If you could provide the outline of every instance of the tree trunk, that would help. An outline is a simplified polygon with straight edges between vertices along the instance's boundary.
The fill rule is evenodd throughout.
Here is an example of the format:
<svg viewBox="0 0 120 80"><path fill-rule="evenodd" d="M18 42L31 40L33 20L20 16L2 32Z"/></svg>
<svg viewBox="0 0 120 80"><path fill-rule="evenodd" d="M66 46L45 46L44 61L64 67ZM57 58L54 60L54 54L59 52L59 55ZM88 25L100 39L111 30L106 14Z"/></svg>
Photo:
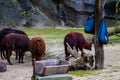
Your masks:
<svg viewBox="0 0 120 80"><path fill-rule="evenodd" d="M103 44L101 44L98 40L98 34L100 26L101 21L103 18L104 5L106 0L96 0L95 3L95 33L94 40L95 54L95 69L103 69L104 67L104 53Z"/></svg>

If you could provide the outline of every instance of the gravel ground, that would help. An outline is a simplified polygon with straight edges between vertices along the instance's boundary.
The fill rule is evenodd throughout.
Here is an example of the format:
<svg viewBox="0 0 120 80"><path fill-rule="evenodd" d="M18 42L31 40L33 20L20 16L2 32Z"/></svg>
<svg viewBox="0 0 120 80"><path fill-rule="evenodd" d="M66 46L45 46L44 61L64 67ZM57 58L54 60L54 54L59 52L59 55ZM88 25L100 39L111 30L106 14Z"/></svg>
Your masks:
<svg viewBox="0 0 120 80"><path fill-rule="evenodd" d="M104 46L105 58L105 65L104 69L100 70L97 71L99 72L95 75L88 76L84 77L79 77L73 76L73 80L120 80L120 75L119 77L120 73L120 51L119 47L120 49L120 44L116 44L118 45L106 45ZM24 59L24 63L22 64L17 63L17 61L13 58L15 58L14 55L11 59L11 63L12 61L13 65L8 65L7 61L6 60L2 60L3 61L7 63L7 71L2 73L0 73L0 80L31 80L31 78L33 71L31 60L30 58L26 58ZM59 48L61 50L62 50L61 47L57 46L59 47L55 46L56 47L52 49L55 49L51 51L55 51L53 52L58 51L60 50L55 50ZM26 54L27 56L27 53ZM1 61L1 58L0 59Z"/></svg>
<svg viewBox="0 0 120 80"><path fill-rule="evenodd" d="M99 71L95 74L97 75L93 75L84 77L79 77L73 76L73 80L120 80L120 45L105 45L104 48L105 58L105 62L104 69L100 70L97 70Z"/></svg>

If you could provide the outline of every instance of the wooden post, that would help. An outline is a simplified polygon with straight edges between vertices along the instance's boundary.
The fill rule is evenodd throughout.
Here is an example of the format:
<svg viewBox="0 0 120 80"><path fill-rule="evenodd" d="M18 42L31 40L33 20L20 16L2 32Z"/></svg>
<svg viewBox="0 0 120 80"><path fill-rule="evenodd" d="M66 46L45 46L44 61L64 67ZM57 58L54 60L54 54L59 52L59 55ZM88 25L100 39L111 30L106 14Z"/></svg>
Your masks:
<svg viewBox="0 0 120 80"><path fill-rule="evenodd" d="M106 0L95 0L95 33L94 36L95 34L94 39L95 55L95 69L103 69L104 67L104 53L103 44L99 43L98 38L98 34L100 26L100 24L103 18L104 5Z"/></svg>
<svg viewBox="0 0 120 80"><path fill-rule="evenodd" d="M33 74L31 78L31 80L35 80L35 61L37 60L33 59L32 58L32 62L33 70Z"/></svg>

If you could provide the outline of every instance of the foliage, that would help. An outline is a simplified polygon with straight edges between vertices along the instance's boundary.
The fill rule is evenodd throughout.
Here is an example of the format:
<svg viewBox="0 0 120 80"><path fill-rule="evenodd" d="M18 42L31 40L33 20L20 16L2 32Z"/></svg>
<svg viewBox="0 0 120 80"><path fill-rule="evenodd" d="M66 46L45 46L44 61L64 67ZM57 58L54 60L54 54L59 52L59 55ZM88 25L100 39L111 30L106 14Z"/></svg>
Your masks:
<svg viewBox="0 0 120 80"><path fill-rule="evenodd" d="M19 5L18 4L17 0L10 0L10 3L14 5L15 6Z"/></svg>

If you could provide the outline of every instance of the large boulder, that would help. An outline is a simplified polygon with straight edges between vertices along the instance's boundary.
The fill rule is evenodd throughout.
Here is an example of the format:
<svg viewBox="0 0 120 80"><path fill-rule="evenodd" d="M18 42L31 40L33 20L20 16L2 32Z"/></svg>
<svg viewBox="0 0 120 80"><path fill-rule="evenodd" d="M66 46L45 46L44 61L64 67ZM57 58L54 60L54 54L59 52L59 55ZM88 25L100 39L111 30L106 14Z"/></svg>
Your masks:
<svg viewBox="0 0 120 80"><path fill-rule="evenodd" d="M22 27L22 25L24 26L25 24L25 28L27 26L31 27L29 26L33 27L39 25L44 26L42 25L46 25L51 22L46 15L39 10L38 9L34 10L30 1L31 0L22 0L24 1L20 0L1 0L0 3L0 26L4 26L4 27L9 25L10 24L14 24L12 25L16 24L16 26L21 25ZM28 23L29 21L31 25L27 25ZM25 14L24 10L27 11ZM27 6L31 6L30 8ZM28 3L30 4L27 4ZM36 25L33 25L34 24Z"/></svg>

